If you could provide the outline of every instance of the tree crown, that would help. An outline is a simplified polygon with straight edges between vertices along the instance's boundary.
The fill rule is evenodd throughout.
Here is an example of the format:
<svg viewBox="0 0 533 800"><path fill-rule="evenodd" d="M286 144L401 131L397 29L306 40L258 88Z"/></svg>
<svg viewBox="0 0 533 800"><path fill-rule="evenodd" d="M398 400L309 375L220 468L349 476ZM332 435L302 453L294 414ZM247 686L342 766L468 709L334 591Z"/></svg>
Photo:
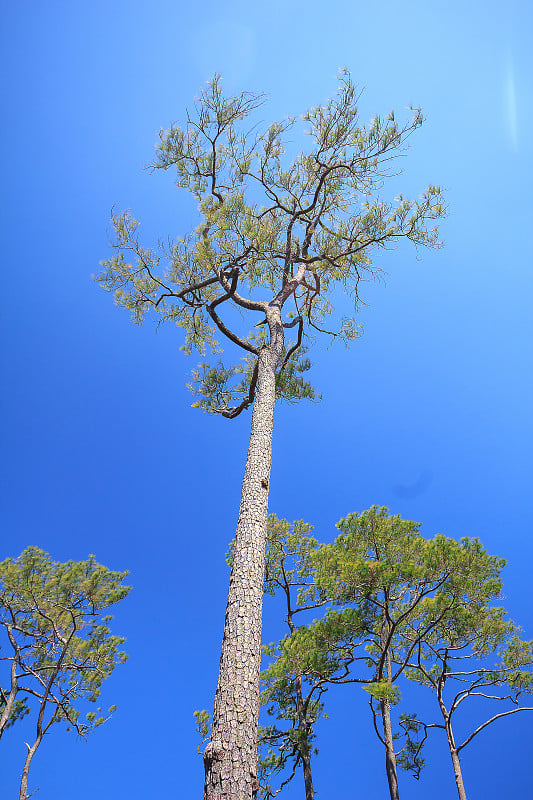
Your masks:
<svg viewBox="0 0 533 800"><path fill-rule="evenodd" d="M96 562L93 556L84 561L54 562L47 553L35 547L27 547L17 559L9 558L0 563L0 624L6 629L15 660L18 666L18 692L40 700L43 708L48 704L53 707L52 722L64 719L82 735L105 720L94 712L88 712L87 723L79 721L78 700L88 700L94 702L98 699L103 681L112 673L116 665L126 662L127 655L119 649L126 639L112 634L109 626L112 616L101 613L127 596L130 588L122 584L128 572L114 572Z"/></svg>
<svg viewBox="0 0 533 800"><path fill-rule="evenodd" d="M313 388L301 377L310 364L300 358L311 336L321 332L348 342L361 332L355 316L336 318L334 291L339 286L358 306L360 282L378 274L371 253L408 239L418 246L439 246L438 235L434 222L445 215L441 189L432 185L418 199L389 202L379 194L384 180L394 173L397 158L405 153L407 140L423 123L422 113L415 108L410 119L399 124L394 113L375 117L368 126L361 124L358 114L359 96L348 72L342 71L337 95L324 105L310 108L302 118L311 145L292 160L285 157L286 138L297 122L293 117L261 129L244 127L246 119L264 103L264 96L246 92L234 97L224 97L217 74L202 91L183 127L174 126L161 134L153 169L176 169L176 185L194 195L199 203L200 224L191 234L154 249L143 247L137 235L138 223L129 212L113 215L115 255L102 263L103 270L97 279L140 324L150 312L161 322L171 321L185 329L185 351L221 353L220 337L244 351L244 361L230 365L202 363L193 376L192 388L198 398L196 405L232 418L253 402L258 352L272 341L274 322L286 328L296 327L296 341L286 349L278 367L278 398L290 400L315 397ZM247 326L229 308L253 315ZM224 321L219 314L223 304L228 312Z"/></svg>

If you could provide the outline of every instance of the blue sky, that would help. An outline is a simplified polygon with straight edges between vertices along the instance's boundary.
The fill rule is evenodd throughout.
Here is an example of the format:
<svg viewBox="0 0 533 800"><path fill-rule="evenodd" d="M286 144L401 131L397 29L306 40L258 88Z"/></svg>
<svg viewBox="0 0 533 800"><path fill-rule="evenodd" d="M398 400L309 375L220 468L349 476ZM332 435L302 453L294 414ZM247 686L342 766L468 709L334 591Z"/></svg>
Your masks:
<svg viewBox="0 0 533 800"><path fill-rule="evenodd" d="M114 629L128 637L129 662L109 680L101 701L120 706L113 720L84 743L57 729L35 757L30 783L42 799L200 797L203 771L192 718L193 710L211 706L217 671L228 577L224 554L235 527L250 418L227 421L194 410L184 382L195 362L179 351L180 330L135 327L90 278L108 252L109 209L132 207L147 241L184 234L194 223L194 204L173 186L171 175L147 171L159 129L181 119L185 108L216 69L228 91L266 91L265 121L299 114L334 94L338 67L346 66L365 91L361 117L419 104L428 122L415 136L400 184L407 197L436 182L446 189L451 214L441 227L446 247L439 251L397 250L377 260L387 273L385 283L365 287L364 336L349 350L318 343L311 355L321 403L278 408L275 426L270 508L280 516L312 522L318 539L331 541L338 518L376 503L422 523L425 535L479 536L488 550L506 558L505 602L512 616L533 636L529 581L533 554L530 493L532 474L532 260L530 251L532 140L532 8L529 2L345 2L204 3L197 9L174 1L20 2L3 4L2 45L3 76L2 353L3 486L1 558L18 555L29 544L39 545L57 559L95 557L113 569L130 569L133 592L117 611ZM382 752L370 729L362 690L331 695L330 719L322 725L314 776L319 797L376 800L387 793ZM469 798L527 797L533 774L530 758L531 717L525 714L501 722L465 751L464 771ZM453 798L453 776L445 749L433 745L420 783L400 774L404 798ZM25 749L14 729L2 744L2 778L6 796L13 796ZM265 640L284 632L274 603L266 599ZM286 797L302 796L299 784Z"/></svg>

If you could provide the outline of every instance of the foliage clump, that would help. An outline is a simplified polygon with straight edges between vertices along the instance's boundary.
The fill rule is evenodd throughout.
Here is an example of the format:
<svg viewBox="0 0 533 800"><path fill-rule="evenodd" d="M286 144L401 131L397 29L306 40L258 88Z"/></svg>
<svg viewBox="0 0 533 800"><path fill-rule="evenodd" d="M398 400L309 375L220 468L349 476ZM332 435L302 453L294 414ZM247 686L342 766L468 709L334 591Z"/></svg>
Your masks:
<svg viewBox="0 0 533 800"><path fill-rule="evenodd" d="M122 585L128 572L114 572L96 562L93 555L84 561L54 562L47 553L36 547L27 547L17 559L9 558L0 563L0 622L5 634L2 660L10 667L0 686L0 736L19 719L29 714L35 718L35 737L32 745L26 745L27 753L22 776L21 797L25 799L28 774L31 761L45 734L56 724L62 722L82 737L105 722L117 707L111 706L106 713L99 708L82 715L84 702L97 703L104 680L110 676L117 665L125 663L127 656L120 648L126 639L112 634L109 624L113 617L105 612L128 594L130 587Z"/></svg>

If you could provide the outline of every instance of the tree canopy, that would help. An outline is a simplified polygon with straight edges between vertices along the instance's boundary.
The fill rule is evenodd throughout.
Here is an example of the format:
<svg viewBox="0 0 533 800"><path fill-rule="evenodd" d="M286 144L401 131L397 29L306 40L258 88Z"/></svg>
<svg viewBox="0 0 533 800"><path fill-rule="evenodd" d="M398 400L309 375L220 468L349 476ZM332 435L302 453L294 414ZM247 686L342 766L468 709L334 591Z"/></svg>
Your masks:
<svg viewBox="0 0 533 800"><path fill-rule="evenodd" d="M9 677L2 680L0 691L0 736L19 718L29 712L35 716L35 737L31 746L27 744L27 752L22 774L19 800L26 800L28 775L31 761L43 738L53 725L62 722L81 736L102 724L114 710L113 706L106 712L90 710L82 717L85 701L97 702L104 680L128 657L120 648L126 639L112 634L109 625L112 617L104 612L128 595L130 588L122 584L127 572L114 572L96 562L92 555L85 561L54 562L48 554L36 547L27 547L17 559L9 558L0 563L0 624L4 629L7 641L2 647L4 654L0 660L9 663Z"/></svg>
<svg viewBox="0 0 533 800"><path fill-rule="evenodd" d="M299 588L302 609L325 608L320 618L291 629L287 636L264 650L273 659L264 673L270 713L282 720L298 718L286 710L297 709L297 685L308 685L308 697L319 702L321 715L324 692L333 686L359 685L368 692L374 730L385 748L385 763L391 800L399 800L397 765L419 777L425 763L421 752L430 729L441 728L446 732L460 800L466 797L458 753L494 721L530 708L519 697L532 691L533 643L521 640L517 626L507 618L504 608L492 605L501 598L503 560L486 552L479 540L465 537L458 542L439 533L429 540L421 535L420 524L390 514L387 508L374 506L366 512L350 514L336 525L342 531L333 543L322 545L301 535L307 525L301 521L293 524L294 534L286 521L274 518L267 557L266 590L271 592L274 585L283 590L293 580ZM404 711L394 724L391 711L401 700L406 681L414 682L433 691L442 722L418 714ZM460 743L455 741L452 718L468 699L483 699L503 706L475 726ZM287 767L289 748L277 755L278 768ZM301 575L284 567L290 553L291 562L302 566ZM296 747L291 754L301 760L300 751Z"/></svg>
<svg viewBox="0 0 533 800"><path fill-rule="evenodd" d="M202 362L189 383L199 407L231 418L253 403L257 378L257 355L269 338L264 330L269 303L282 308L289 301L284 328L296 327L297 337L277 366L277 391L279 399L315 398L314 388L301 377L310 365L301 355L313 334L323 334L349 342L361 331L355 316L339 316L333 292L339 287L353 299L356 311L360 301L360 283L381 272L373 262L373 251L389 248L406 238L418 246L439 246L436 221L446 214L440 187L432 185L417 199L409 200L400 195L392 202L381 198L383 180L397 172L397 158L405 153L408 138L424 123L420 109L412 109L411 119L399 122L393 111L363 126L358 117L359 93L347 70L341 73L338 94L324 105L311 108L301 117L310 145L292 160L286 158L286 143L298 120L292 117L264 128L244 128L244 120L266 102L264 95L245 92L233 97L225 97L217 74L201 92L183 127L175 126L162 133L152 169L176 170L176 185L197 198L200 221L195 231L154 247L143 246L137 234L138 223L129 211L113 215L115 255L104 261L98 279L106 290L114 292L116 303L130 310L137 324L153 313L157 323L172 322L185 329L184 350L219 353L231 342L244 352L244 359L226 366L221 362ZM220 312L230 306L244 314L244 321L228 310L228 320L223 320Z"/></svg>

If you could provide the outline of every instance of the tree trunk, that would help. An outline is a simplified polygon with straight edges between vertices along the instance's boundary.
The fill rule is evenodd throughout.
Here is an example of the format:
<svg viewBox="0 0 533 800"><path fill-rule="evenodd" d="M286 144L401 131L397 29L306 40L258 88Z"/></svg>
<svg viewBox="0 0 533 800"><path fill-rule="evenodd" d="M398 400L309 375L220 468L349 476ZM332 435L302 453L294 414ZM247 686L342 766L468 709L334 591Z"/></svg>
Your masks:
<svg viewBox="0 0 533 800"><path fill-rule="evenodd" d="M300 750L303 770L306 800L314 800L315 797L311 769L311 759L307 740L308 730L305 721L305 717L303 705L303 697L301 687L301 675L296 678L297 696L297 701L299 720L299 730L302 732L305 751Z"/></svg>
<svg viewBox="0 0 533 800"><path fill-rule="evenodd" d="M42 740L42 734L37 736L32 748L27 745L28 751L24 765L22 774L20 787L19 800L27 800L27 786L29 771L32 759Z"/></svg>
<svg viewBox="0 0 533 800"><path fill-rule="evenodd" d="M3 712L0 718L0 739L9 721L13 707L14 702L16 698L17 690L16 683L14 687L13 685L8 696L4 707Z"/></svg>
<svg viewBox="0 0 533 800"><path fill-rule="evenodd" d="M26 744L28 750L23 769L20 787L19 800L27 800L27 785L30 766L35 753L40 745L45 734L54 722L57 716L58 710L57 706L48 723L43 728L43 718L47 703L46 696L49 690L47 689L45 696L42 700L41 703L37 724L36 738L32 747Z"/></svg>
<svg viewBox="0 0 533 800"><path fill-rule="evenodd" d="M314 800L315 797L311 769L311 760L308 742L308 728L306 724L306 720L303 697L301 675L297 675L296 680L296 695L298 715L298 728L302 735L302 744L300 747L300 754L302 761L306 800ZM291 633L294 632L294 626L290 618Z"/></svg>
<svg viewBox="0 0 533 800"><path fill-rule="evenodd" d="M26 743L28 751L24 765L21 780L19 800L27 800L27 784L29 771L32 759L41 743L44 736L57 718L59 707L57 704L47 724L43 726L44 715L47 705L51 687L59 671L59 668L64 658L69 643L72 635L66 640L56 668L54 672L49 679L48 685L41 700L36 729L36 737L32 748Z"/></svg>
<svg viewBox="0 0 533 800"><path fill-rule="evenodd" d="M301 674L297 674L296 679L296 695L298 718L298 728L302 735L303 749L300 746L300 755L302 762L306 800L314 800L315 797L312 779L311 764L311 760L308 742L308 726L307 728L302 688L302 679ZM290 590L286 584L287 610L287 622L292 636L296 629L293 620L293 613L291 605Z"/></svg>
<svg viewBox="0 0 533 800"><path fill-rule="evenodd" d="M442 673L437 684L437 698L443 719L453 766L456 784L460 800L467 800L463 780L459 756L454 737L451 719L451 714L446 708L443 697L443 692L447 670L447 658L448 654L446 650Z"/></svg>
<svg viewBox="0 0 533 800"><path fill-rule="evenodd" d="M467 800L466 792L464 786L459 756L456 747L451 724L449 717L445 719L445 725L448 741L451 756L458 793L460 800Z"/></svg>
<svg viewBox="0 0 533 800"><path fill-rule="evenodd" d="M397 779L397 771L396 760L394 751L390 709L390 703L387 701L380 701L384 733L384 737L386 753L386 770L389 787L390 796L391 800L399 800L399 791Z"/></svg>
<svg viewBox="0 0 533 800"><path fill-rule="evenodd" d="M17 679L16 674L17 662L13 659L11 670L11 688L4 707L3 712L0 718L0 739L4 731L4 730L8 723L10 718L13 706L18 690Z"/></svg>
<svg viewBox="0 0 533 800"><path fill-rule="evenodd" d="M15 651L15 655L12 661L10 673L11 685L10 692L7 698L6 703L0 718L0 739L9 721L18 690L17 669L19 665L20 653L20 648L13 635L12 624L7 624L7 630L10 641Z"/></svg>
<svg viewBox="0 0 533 800"><path fill-rule="evenodd" d="M302 756L303 771L304 775L305 791L306 800L314 800L315 797L312 779L311 766L311 760L309 755L305 756Z"/></svg>
<svg viewBox="0 0 533 800"><path fill-rule="evenodd" d="M399 791L397 777L397 769L391 720L390 704L386 699L380 702L384 734L384 738L386 753L386 771L389 787L390 796L391 800L399 800ZM385 657L387 683L392 687L392 676L390 652L387 651ZM385 629L383 625L381 632L380 640L382 649L385 647L386 638Z"/></svg>
<svg viewBox="0 0 533 800"><path fill-rule="evenodd" d="M204 800L253 800L257 794L257 734L259 707L259 685L261 650L262 605L273 423L275 400L275 373L283 344L283 329L277 321L270 326L272 337L270 346L262 348L259 354L258 376L252 418L250 440L244 476L226 612L218 681L214 704L212 738L204 753L205 779Z"/></svg>

